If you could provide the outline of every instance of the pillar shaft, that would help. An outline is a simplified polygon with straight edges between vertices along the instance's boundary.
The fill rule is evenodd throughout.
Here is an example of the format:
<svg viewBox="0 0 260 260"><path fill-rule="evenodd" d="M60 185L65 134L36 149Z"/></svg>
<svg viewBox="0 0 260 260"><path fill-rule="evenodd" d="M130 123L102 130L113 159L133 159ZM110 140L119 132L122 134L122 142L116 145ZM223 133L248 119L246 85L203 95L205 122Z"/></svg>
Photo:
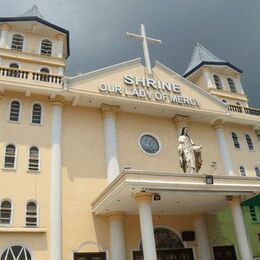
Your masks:
<svg viewBox="0 0 260 260"><path fill-rule="evenodd" d="M62 260L62 199L62 189L61 160L61 140L62 118L62 104L58 102L52 102L52 140L51 157L50 186L50 259Z"/></svg>
<svg viewBox="0 0 260 260"><path fill-rule="evenodd" d="M141 230L142 244L143 248L144 260L157 260L156 248L154 235L154 231L152 217L151 203L152 195L151 193L144 193L140 192L135 195L139 208L139 214Z"/></svg>
<svg viewBox="0 0 260 260"><path fill-rule="evenodd" d="M232 163L231 158L229 151L228 146L224 133L223 127L218 125L219 126L215 126L215 130L219 147L220 149L221 158L224 164L224 168L226 176L227 175L232 176L234 175Z"/></svg>
<svg viewBox="0 0 260 260"><path fill-rule="evenodd" d="M57 51L56 49L57 57L59 58L63 58L63 54L64 44L65 39L64 35L61 35L61 34L57 36Z"/></svg>
<svg viewBox="0 0 260 260"><path fill-rule="evenodd" d="M241 257L242 260L246 260L253 259L248 240L245 227L241 208L240 203L240 198L238 197L234 197L229 200L229 206L231 210L234 226L238 244Z"/></svg>
<svg viewBox="0 0 260 260"><path fill-rule="evenodd" d="M198 245L198 250L199 258L197 259L204 260L210 260L211 258L211 256L209 242L207 230L206 223L204 215L199 215L195 216L193 223L195 231L196 237L196 241Z"/></svg>
<svg viewBox="0 0 260 260"><path fill-rule="evenodd" d="M117 143L116 119L115 110L119 108L110 106L112 107L104 106L106 107L102 107L103 112L104 124L105 149L105 154L107 166L107 179L110 184L120 173L118 160Z"/></svg>
<svg viewBox="0 0 260 260"><path fill-rule="evenodd" d="M125 243L124 224L124 214L120 212L115 212L117 213L111 213L109 216L109 225L110 239L111 259L114 260L126 260L126 250Z"/></svg>
<svg viewBox="0 0 260 260"><path fill-rule="evenodd" d="M5 24L1 27L0 31L1 30L0 46L0 48L2 48L6 47L7 38L8 34L9 26L6 24Z"/></svg>

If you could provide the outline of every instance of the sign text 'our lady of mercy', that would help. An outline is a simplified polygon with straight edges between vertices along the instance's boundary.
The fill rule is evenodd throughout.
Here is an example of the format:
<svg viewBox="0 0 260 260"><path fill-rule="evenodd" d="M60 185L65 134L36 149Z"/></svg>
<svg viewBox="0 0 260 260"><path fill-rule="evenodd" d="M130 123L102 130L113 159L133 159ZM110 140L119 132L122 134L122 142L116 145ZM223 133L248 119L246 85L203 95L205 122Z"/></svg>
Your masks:
<svg viewBox="0 0 260 260"><path fill-rule="evenodd" d="M199 102L194 98L187 97L182 95L180 86L175 84L149 78L145 78L137 77L130 75L124 75L124 86L120 86L116 84L101 83L99 86L99 90L101 93L126 97L130 97L144 100L156 101L159 102L180 104L195 107L199 107Z"/></svg>
<svg viewBox="0 0 260 260"><path fill-rule="evenodd" d="M162 44L160 40L151 38L146 36L145 28L143 24L141 24L140 29L141 32L140 35L129 33L126 34L128 38L136 39L141 40L143 44L143 48L145 64L148 76L151 78L142 78L130 75L124 75L124 86L119 86L115 84L101 83L99 86L99 91L103 93L108 94L120 95L126 97L131 97L139 99L144 99L153 101L164 102L187 105L195 107L199 107L199 104L195 98L191 98L187 97L181 95L181 90L179 86L175 84L163 82L163 81L153 79L150 58L148 48L148 43L152 43L158 45Z"/></svg>

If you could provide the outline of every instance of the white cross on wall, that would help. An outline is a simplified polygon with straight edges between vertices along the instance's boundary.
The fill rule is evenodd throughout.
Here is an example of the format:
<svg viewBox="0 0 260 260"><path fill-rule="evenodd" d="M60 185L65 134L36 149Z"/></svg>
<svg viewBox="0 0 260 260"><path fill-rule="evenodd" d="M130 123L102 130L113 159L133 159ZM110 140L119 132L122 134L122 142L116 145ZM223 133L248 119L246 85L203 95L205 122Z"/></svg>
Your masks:
<svg viewBox="0 0 260 260"><path fill-rule="evenodd" d="M143 24L141 24L140 27L141 35L134 34L127 32L126 35L129 39L130 38L141 40L143 41L143 48L145 63L147 70L148 74L151 75L152 75L152 72L150 59L148 47L148 43L152 43L158 45L159 45L162 43L161 40L151 38L147 37L145 32L145 28Z"/></svg>

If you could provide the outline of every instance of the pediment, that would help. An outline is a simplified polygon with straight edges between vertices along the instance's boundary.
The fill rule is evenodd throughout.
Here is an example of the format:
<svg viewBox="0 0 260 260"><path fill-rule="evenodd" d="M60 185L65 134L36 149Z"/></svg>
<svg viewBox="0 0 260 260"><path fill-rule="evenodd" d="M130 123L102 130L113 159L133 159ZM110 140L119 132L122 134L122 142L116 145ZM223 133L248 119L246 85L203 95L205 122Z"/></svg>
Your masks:
<svg viewBox="0 0 260 260"><path fill-rule="evenodd" d="M227 106L198 86L194 84L177 73L158 62L155 62L155 66L153 68L153 76L147 76L145 68L139 58L131 61L123 63L99 70L77 76L69 79L69 91L84 95L96 95L99 99L103 97L105 104L109 98L115 102L116 99L120 104L124 103L135 102L150 105L170 106L179 108L190 109L223 113L227 113Z"/></svg>

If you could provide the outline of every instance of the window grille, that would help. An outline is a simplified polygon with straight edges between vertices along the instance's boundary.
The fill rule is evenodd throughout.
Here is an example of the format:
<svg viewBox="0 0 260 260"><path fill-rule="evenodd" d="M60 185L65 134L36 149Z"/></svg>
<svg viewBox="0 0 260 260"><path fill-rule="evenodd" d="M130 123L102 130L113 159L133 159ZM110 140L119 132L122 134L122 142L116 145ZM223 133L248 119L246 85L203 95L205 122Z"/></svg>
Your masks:
<svg viewBox="0 0 260 260"><path fill-rule="evenodd" d="M32 260L31 254L30 253L25 247L17 245L9 247L8 247L3 253L0 259L3 260Z"/></svg>
<svg viewBox="0 0 260 260"><path fill-rule="evenodd" d="M222 89L222 84L220 79L218 75L214 74L216 75L213 75L213 80L214 78L215 85L217 89Z"/></svg>
<svg viewBox="0 0 260 260"><path fill-rule="evenodd" d="M29 151L29 161L28 170L35 171L39 171L39 150L38 148L34 146L35 147L31 147Z"/></svg>
<svg viewBox="0 0 260 260"><path fill-rule="evenodd" d="M236 93L237 92L234 81L232 80L234 79L228 78L227 80L229 85L230 91Z"/></svg>
<svg viewBox="0 0 260 260"><path fill-rule="evenodd" d="M11 102L10 113L9 120L12 121L18 122L20 118L20 102L18 101L13 101Z"/></svg>
<svg viewBox="0 0 260 260"><path fill-rule="evenodd" d="M34 104L32 110L32 123L35 124L41 124L42 116L42 108L40 104Z"/></svg>
<svg viewBox="0 0 260 260"><path fill-rule="evenodd" d="M254 146L251 138L248 134L245 135L247 143L249 150L254 150Z"/></svg>
<svg viewBox="0 0 260 260"><path fill-rule="evenodd" d="M232 137L235 148L240 149L240 144L236 133L232 132Z"/></svg>
<svg viewBox="0 0 260 260"><path fill-rule="evenodd" d="M10 225L11 223L12 206L11 202L7 200L6 200L2 202L0 206L0 225Z"/></svg>
<svg viewBox="0 0 260 260"><path fill-rule="evenodd" d="M257 214L256 211L256 207L252 206L249 206L249 210L252 223L253 222L258 222Z"/></svg>
<svg viewBox="0 0 260 260"><path fill-rule="evenodd" d="M41 44L41 55L51 56L52 50L52 42L49 40L46 39L42 41Z"/></svg>
<svg viewBox="0 0 260 260"><path fill-rule="evenodd" d="M5 156L4 167L5 168L13 169L15 168L16 154L16 147L14 145L10 144L6 146Z"/></svg>
<svg viewBox="0 0 260 260"><path fill-rule="evenodd" d="M26 227L36 227L37 225L37 217L38 219L37 212L37 205L36 203L31 201L32 202L28 202L26 206Z"/></svg>
<svg viewBox="0 0 260 260"><path fill-rule="evenodd" d="M241 176L246 176L246 171L244 167L242 166L240 166L239 170L240 168L240 172Z"/></svg>
<svg viewBox="0 0 260 260"><path fill-rule="evenodd" d="M23 47L24 36L23 38L23 36L19 34L15 34L12 39L12 42L11 49L15 50L22 51Z"/></svg>

